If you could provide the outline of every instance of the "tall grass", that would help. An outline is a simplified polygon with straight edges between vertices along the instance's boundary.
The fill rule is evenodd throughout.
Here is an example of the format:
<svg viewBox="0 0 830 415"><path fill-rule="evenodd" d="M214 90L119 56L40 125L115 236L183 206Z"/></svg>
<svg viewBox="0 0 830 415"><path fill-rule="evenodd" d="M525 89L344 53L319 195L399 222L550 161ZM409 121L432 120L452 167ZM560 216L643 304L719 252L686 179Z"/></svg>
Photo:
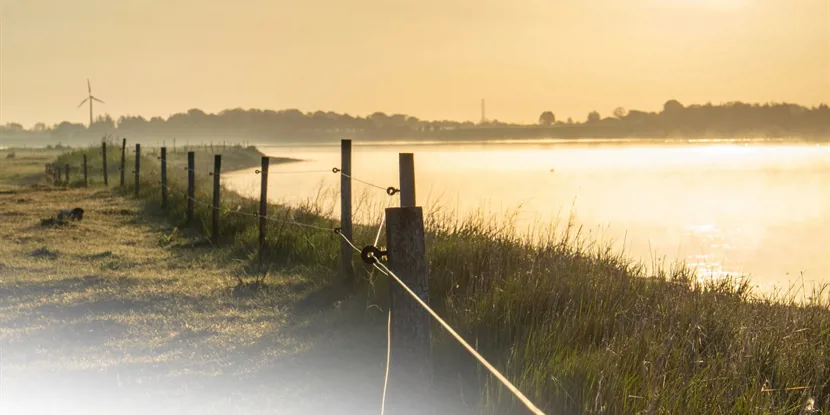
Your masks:
<svg viewBox="0 0 830 415"><path fill-rule="evenodd" d="M431 304L522 390L549 413L744 413L830 413L830 300L828 287L794 290L785 295L765 296L752 292L747 280L698 281L686 267L652 270L579 237L579 231L570 227L559 233L548 230L518 236L507 221L476 214L459 220L440 210L431 210L426 219ZM330 234L269 221L268 262L283 269L302 270L322 276L322 283L335 280L340 240ZM476 367L468 355L436 326L433 331L433 350L435 361L456 363L443 369L457 371L477 386L476 400L486 411L525 413L504 389ZM221 219L222 244L232 245L234 254L252 257L256 249L256 220L223 212ZM333 228L331 200L324 197L296 207L269 205L270 216ZM159 206L158 170L148 161L142 171L141 196L149 206ZM223 208L255 213L257 202L224 190ZM172 218L184 218L185 199L172 193L167 214ZM211 209L196 205L197 229L208 233ZM355 240L373 241L376 227L357 226ZM197 199L210 201L208 177L199 176ZM171 174L170 186L183 192L184 174ZM63 157L75 161L78 152Z"/></svg>

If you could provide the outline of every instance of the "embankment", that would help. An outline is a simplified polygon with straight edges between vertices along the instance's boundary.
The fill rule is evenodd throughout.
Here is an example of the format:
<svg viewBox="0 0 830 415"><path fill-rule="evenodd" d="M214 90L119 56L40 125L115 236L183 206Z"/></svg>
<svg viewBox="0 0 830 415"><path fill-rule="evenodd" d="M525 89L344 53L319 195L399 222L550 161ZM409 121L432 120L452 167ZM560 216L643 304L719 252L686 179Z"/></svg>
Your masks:
<svg viewBox="0 0 830 415"><path fill-rule="evenodd" d="M611 251L595 248L576 237L576 229L562 235L548 235L536 244L487 218L473 216L458 222L438 212L427 213L427 253L430 270L430 303L535 402L550 413L796 413L812 404L819 411L830 411L830 304L826 289L810 292L795 290L775 298L753 295L748 281L698 281L687 268L665 269L649 276L644 268ZM323 275L321 286L337 281L339 239L330 233L274 222L269 224L266 259L271 269L286 273ZM469 357L437 327L433 328L433 357L440 368L461 372L480 387L471 394L480 405L501 412L521 409L503 388L479 371ZM224 212L220 219L221 246L230 246L232 254L244 260L253 259L256 248L256 222L252 217ZM160 191L156 169L143 170L140 197L149 211L183 221L185 198L173 198L167 212L158 211ZM297 207L269 206L269 216L326 228L337 226L334 220L321 214L318 206L309 205ZM224 190L222 209L255 213L257 203ZM205 233L210 222L209 192L199 190L195 229ZM183 171L170 176L172 190L183 192ZM354 236L357 241L373 240L372 229L360 227ZM368 284L383 293L384 280L365 273ZM211 189L207 174L199 175L197 189ZM79 152L62 156L60 162L78 162ZM459 391L468 401L472 391ZM131 182L124 192L131 195Z"/></svg>

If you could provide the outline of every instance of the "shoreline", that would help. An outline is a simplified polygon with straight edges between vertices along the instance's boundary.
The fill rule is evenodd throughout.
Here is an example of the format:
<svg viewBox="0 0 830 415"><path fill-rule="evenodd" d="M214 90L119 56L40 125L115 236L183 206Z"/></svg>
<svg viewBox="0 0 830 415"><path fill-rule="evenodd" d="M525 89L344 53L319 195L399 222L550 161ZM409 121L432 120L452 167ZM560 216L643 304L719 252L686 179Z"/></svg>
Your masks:
<svg viewBox="0 0 830 415"><path fill-rule="evenodd" d="M370 137L351 138L345 135L341 138L352 140L354 146L360 147L373 146L389 147L404 146L499 145L642 145L646 146L704 144L748 144L755 145L782 144L830 146L830 139L814 139L803 137L786 137L774 138L752 137L731 138L717 137L690 138L640 137L627 137L607 138L599 137L565 138L538 137L532 138L523 137L509 138L449 138L445 139L435 138L401 138L389 139ZM249 147L271 147L275 148L288 147L332 147L339 146L340 138L333 137L325 139L312 139L242 140L250 143ZM34 146L22 146L18 144L0 145L2 151L45 149L75 149L91 146L88 142L75 144L71 141L67 143L56 143L59 147L48 147L56 144L46 144ZM178 149L190 148L201 152L210 141L206 140L198 144L182 145L174 148ZM156 145L143 146L147 149L157 149L161 147Z"/></svg>
<svg viewBox="0 0 830 415"><path fill-rule="evenodd" d="M582 249L569 239L549 239L541 246L532 246L499 227L474 220L456 224L438 221L430 224L427 234L431 305L467 339L475 339L477 349L541 407L551 413L584 413L601 404L606 413L632 413L660 407L671 413L728 413L780 412L813 398L821 410L830 409L830 388L823 386L802 392L774 395L759 393L763 388L781 388L793 385L822 385L830 375L830 356L820 353L830 345L830 300L812 298L807 306L793 302L800 292L772 299L752 298L747 286L693 282L686 270L661 269L646 275L622 255ZM313 311L350 309L359 317L351 327L370 330L379 335L364 340L385 341L386 314L366 311L384 306L385 279L361 279L360 294L343 301L349 291L336 284L340 241L333 233L269 222L266 243L269 267L262 284L234 285L232 276L209 280L214 288L197 297L212 301L222 293L244 291L247 298L269 301L267 310L292 313L291 300L283 297L299 279L330 293L311 301ZM220 262L240 266L235 278L253 278L244 274L256 250L256 221L247 215L221 215L219 244L206 244L211 214L207 174L198 174L195 227L187 230L188 242L176 233L183 220L185 200L171 197L166 213L158 208L160 189L152 168L142 178L140 199L134 199L130 180L123 189L88 189L96 194L139 206L135 217L151 217L171 223L164 236L147 237L147 246L172 243L176 249L163 249L164 255L193 255L193 264L180 269L193 271L181 285L158 285L171 299L181 296L180 287L199 286L190 279L212 272L210 267ZM433 362L463 389L446 388L453 401L463 395L478 413L506 413L514 403L484 376L479 376L469 356L439 330L433 332ZM268 215L328 229L337 223L313 206L293 208L269 204ZM203 327L223 327L231 317L236 324L250 324L227 302L214 311L197 313L210 322ZM224 193L222 207L254 212L257 202L239 200L230 192ZM106 265L126 254L112 248L112 254L83 259L88 263ZM355 241L373 240L376 229L355 226ZM263 335L246 331L258 341L272 341L287 332L281 330ZM139 311L140 320L131 316L130 326L152 333L142 322L151 317ZM125 289L103 293L142 296L141 290ZM183 171L176 169L174 187L181 192ZM9 299L27 292L9 285ZM218 356L246 352L220 348ZM77 160L79 153L62 155L66 162ZM133 268L126 267L118 272L132 278ZM154 353L157 349L151 344L135 343ZM329 343L329 333L319 337L320 343ZM176 323L187 315L170 314ZM203 330L199 319L191 330ZM122 219L135 224L132 214ZM1 273L20 268L13 264Z"/></svg>

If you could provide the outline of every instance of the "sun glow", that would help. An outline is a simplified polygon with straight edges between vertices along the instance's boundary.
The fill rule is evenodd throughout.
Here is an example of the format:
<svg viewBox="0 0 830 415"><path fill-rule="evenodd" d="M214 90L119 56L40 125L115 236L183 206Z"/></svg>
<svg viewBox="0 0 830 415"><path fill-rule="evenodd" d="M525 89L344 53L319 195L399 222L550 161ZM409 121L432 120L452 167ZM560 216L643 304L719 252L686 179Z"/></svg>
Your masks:
<svg viewBox="0 0 830 415"><path fill-rule="evenodd" d="M733 10L742 8L747 5L747 0L655 0L662 5L677 5L685 7L694 7L715 10Z"/></svg>

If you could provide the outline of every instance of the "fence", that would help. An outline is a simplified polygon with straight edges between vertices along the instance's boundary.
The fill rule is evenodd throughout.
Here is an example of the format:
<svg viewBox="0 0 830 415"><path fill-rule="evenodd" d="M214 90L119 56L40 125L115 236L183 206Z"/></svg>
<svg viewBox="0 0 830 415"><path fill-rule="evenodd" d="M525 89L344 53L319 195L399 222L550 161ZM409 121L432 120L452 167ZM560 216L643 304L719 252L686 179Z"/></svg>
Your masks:
<svg viewBox="0 0 830 415"><path fill-rule="evenodd" d="M167 209L170 193L177 194L187 199L186 224L193 227L195 204L212 209L210 238L215 244L219 244L220 212L256 218L258 222L258 260L262 265L266 234L266 220L330 233L341 239L340 259L342 279L351 283L355 275L353 264L354 255L358 254L361 260L397 283L389 285L388 333L386 372L381 409L381 415L387 405L398 413L412 410L404 400L405 391L389 394L390 400L387 404L387 386L390 379L408 377L427 381L431 375L428 363L430 352L430 316L455 339L534 414L544 413L484 358L429 306L428 283L423 212L416 202L415 170L414 155L410 153L399 153L399 188L381 186L352 177L352 151L351 140L341 140L341 166L332 168L332 172L340 175L341 222L339 227L328 228L267 215L267 191L270 161L270 157L262 157L260 169L254 171L261 179L259 207L258 212L250 213L221 208L221 154L214 155L214 168L208 174L213 177L213 196L210 204L195 198L196 173L194 151L187 151L187 192L176 191L168 182L168 155L166 147L160 147L160 167L161 209ZM400 207L385 209L374 243L360 249L353 240L351 185L353 180L385 191L389 197L400 194ZM141 145L135 144L135 196L140 197ZM122 142L120 167L122 189L125 184L126 138ZM60 183L60 165L46 164L46 173ZM387 246L385 251L377 245L385 224ZM84 185L88 185L87 160L84 154ZM66 185L70 178L70 164L65 164L64 169ZM106 143L102 143L103 166L106 166ZM107 184L107 169L103 168L104 183Z"/></svg>

